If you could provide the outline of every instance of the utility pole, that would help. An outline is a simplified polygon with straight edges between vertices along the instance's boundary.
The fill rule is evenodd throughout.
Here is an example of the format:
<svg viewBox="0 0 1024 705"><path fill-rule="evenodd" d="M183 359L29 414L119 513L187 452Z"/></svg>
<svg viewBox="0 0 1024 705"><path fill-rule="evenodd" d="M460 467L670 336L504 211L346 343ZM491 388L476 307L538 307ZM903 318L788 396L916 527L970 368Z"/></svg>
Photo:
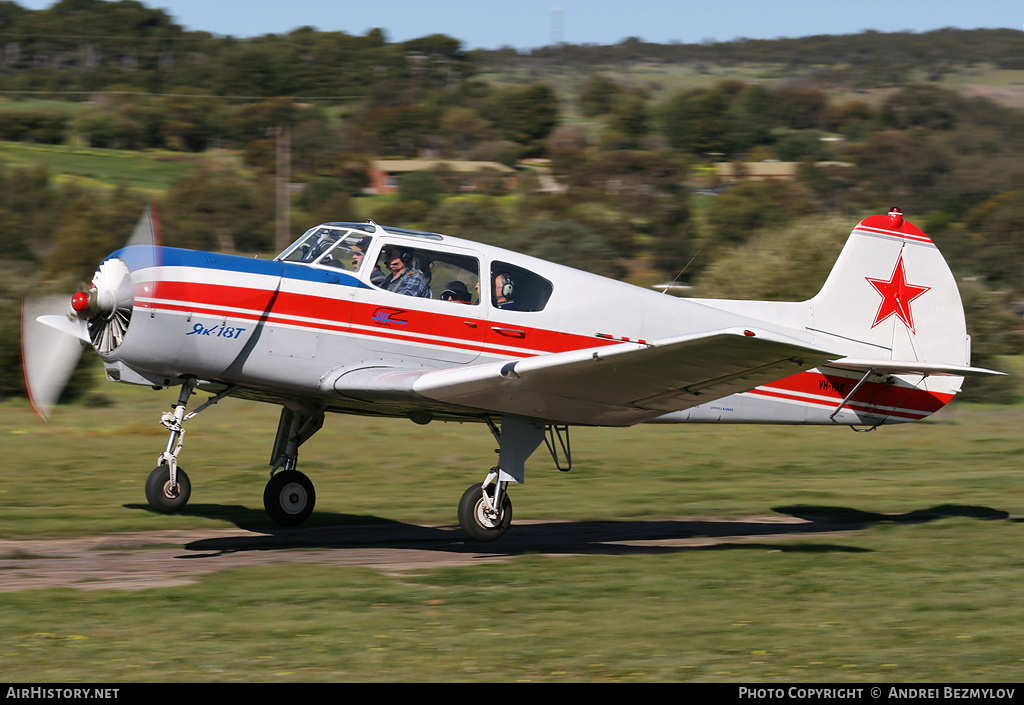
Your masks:
<svg viewBox="0 0 1024 705"><path fill-rule="evenodd" d="M275 243L277 252L281 252L291 243L290 212L290 194L289 190L290 176L290 134L288 126L280 126L275 128L276 138L276 214Z"/></svg>

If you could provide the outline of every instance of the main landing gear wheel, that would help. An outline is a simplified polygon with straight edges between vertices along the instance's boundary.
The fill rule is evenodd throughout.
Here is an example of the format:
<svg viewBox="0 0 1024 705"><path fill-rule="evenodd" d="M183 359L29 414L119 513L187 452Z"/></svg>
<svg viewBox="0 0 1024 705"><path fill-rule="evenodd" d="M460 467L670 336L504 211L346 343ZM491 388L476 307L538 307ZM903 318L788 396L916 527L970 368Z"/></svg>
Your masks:
<svg viewBox="0 0 1024 705"><path fill-rule="evenodd" d="M264 504L266 512L275 523L282 526L296 526L304 522L312 513L315 503L315 491L312 483L307 476L297 470L285 470L272 476L264 491Z"/></svg>
<svg viewBox="0 0 1024 705"><path fill-rule="evenodd" d="M503 493L497 512L490 507L495 485L488 485L486 499L483 486L475 484L466 490L459 504L458 515L460 527L471 539L482 542L489 542L501 538L509 528L512 518L512 505L507 493Z"/></svg>
<svg viewBox="0 0 1024 705"><path fill-rule="evenodd" d="M160 465L151 472L146 482L145 491L148 502L156 511L163 513L172 513L178 511L186 505L190 497L191 487L190 481L184 470L180 466L176 470L176 484L172 484L170 480L170 467L166 465Z"/></svg>

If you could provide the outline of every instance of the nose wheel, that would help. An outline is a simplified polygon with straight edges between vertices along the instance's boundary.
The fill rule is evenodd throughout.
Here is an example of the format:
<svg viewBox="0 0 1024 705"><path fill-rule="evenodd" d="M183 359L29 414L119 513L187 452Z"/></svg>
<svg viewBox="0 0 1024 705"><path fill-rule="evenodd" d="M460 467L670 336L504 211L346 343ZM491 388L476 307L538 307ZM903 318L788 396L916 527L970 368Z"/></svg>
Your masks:
<svg viewBox="0 0 1024 705"><path fill-rule="evenodd" d="M178 511L187 504L191 491L191 485L188 476L181 467L177 467L175 481L171 481L170 466L166 465L160 465L151 472L145 484L145 494L150 505L157 511L163 513L172 513Z"/></svg>

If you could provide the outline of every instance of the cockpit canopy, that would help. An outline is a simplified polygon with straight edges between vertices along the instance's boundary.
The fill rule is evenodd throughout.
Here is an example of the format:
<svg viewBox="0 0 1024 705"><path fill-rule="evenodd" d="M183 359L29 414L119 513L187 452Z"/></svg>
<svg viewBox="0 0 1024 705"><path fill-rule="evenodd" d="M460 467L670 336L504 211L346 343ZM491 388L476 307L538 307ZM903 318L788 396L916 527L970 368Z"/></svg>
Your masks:
<svg viewBox="0 0 1024 705"><path fill-rule="evenodd" d="M375 229L371 224L360 228L360 224L326 224L312 228L276 258L277 260L322 265L354 272L359 270L364 256L369 249Z"/></svg>
<svg viewBox="0 0 1024 705"><path fill-rule="evenodd" d="M436 233L381 226L374 223L330 222L311 228L275 259L281 261L344 270L378 288L407 295L473 305L489 299L492 307L510 311L531 312L544 310L553 290L552 282L533 271L509 262L491 260L489 275L486 260L482 268L479 254ZM410 286L405 289L398 283L401 269L407 270ZM389 272L388 254L395 263L395 272ZM365 257L373 258L364 266ZM400 258L405 268L396 264Z"/></svg>

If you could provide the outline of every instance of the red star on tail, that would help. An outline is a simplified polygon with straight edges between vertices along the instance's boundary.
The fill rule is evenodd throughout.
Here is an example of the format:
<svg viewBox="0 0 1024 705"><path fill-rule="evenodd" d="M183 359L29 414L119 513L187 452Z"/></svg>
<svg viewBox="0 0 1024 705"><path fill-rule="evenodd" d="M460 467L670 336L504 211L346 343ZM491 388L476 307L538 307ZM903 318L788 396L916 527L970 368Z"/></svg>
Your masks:
<svg viewBox="0 0 1024 705"><path fill-rule="evenodd" d="M891 316L896 315L912 332L916 333L910 303L928 291L931 287L918 286L907 284L905 275L903 260L901 251L892 274L888 280L865 278L883 298L871 327L873 328Z"/></svg>

